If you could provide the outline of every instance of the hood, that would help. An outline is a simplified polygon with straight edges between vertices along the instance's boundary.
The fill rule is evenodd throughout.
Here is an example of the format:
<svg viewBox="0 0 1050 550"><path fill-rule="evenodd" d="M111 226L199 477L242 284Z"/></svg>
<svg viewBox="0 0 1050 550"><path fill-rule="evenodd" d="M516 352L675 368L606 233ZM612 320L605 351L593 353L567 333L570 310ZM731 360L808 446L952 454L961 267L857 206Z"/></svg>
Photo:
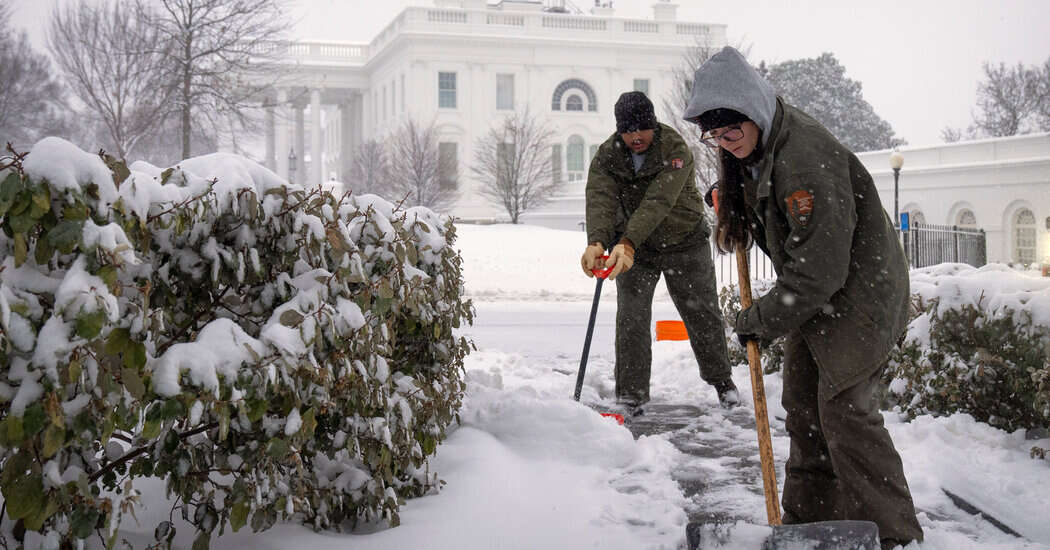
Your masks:
<svg viewBox="0 0 1050 550"><path fill-rule="evenodd" d="M776 109L776 93L772 87L746 60L741 53L732 47L727 46L710 58L695 72L691 97L683 118L689 121L709 110L719 108L728 108L744 114L758 125L763 131L763 145L768 139Z"/></svg>

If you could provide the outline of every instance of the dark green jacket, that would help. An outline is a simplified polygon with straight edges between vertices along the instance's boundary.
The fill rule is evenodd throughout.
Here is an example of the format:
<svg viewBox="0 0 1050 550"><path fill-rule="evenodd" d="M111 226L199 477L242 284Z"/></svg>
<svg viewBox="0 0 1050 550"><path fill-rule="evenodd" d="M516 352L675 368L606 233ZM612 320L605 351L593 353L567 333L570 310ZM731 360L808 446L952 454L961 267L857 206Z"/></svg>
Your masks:
<svg viewBox="0 0 1050 550"><path fill-rule="evenodd" d="M670 126L659 124L641 170L635 175L630 150L623 142L619 134L613 134L599 148L591 164L586 187L586 224L588 243L599 242L611 249L622 236L632 241L639 259L665 251L673 251L695 246L710 235L704 215L704 204L695 184L694 161L692 154L682 137Z"/></svg>
<svg viewBox="0 0 1050 550"><path fill-rule="evenodd" d="M738 317L736 331L769 339L799 328L822 371L820 392L824 400L867 377L882 365L908 323L909 285L908 264L892 224L882 206L872 178L855 155L812 118L777 98L776 109L756 180L745 182L745 194L755 216L751 234L772 260L778 276L775 286Z"/></svg>

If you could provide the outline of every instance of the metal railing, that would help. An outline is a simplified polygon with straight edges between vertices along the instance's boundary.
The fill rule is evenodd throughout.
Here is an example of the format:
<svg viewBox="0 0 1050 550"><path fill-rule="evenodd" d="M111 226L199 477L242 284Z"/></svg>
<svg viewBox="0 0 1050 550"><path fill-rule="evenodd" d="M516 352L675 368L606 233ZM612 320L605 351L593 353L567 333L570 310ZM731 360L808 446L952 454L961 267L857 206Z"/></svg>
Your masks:
<svg viewBox="0 0 1050 550"><path fill-rule="evenodd" d="M919 268L946 262L964 263L976 267L984 266L987 262L986 234L983 229L931 224L913 224L909 230L903 232L903 243L911 268Z"/></svg>

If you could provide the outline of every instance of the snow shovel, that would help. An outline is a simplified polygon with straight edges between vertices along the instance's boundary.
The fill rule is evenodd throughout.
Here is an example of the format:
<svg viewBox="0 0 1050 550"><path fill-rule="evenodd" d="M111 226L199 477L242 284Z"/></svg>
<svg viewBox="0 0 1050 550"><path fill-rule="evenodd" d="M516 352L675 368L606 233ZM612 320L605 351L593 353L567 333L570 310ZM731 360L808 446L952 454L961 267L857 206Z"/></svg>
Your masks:
<svg viewBox="0 0 1050 550"><path fill-rule="evenodd" d="M747 353L754 400L755 419L763 481L768 524L773 528L772 533L765 541L763 550L785 550L803 548L810 550L880 550L877 524L869 521L849 520L838 520L789 525L782 524L771 442L759 344L753 339L747 342ZM752 304L748 259L745 252L737 248L736 255L742 311ZM720 539L718 526L713 530L697 523L691 523L687 528L687 537L690 549L703 548L705 533L716 533L711 538ZM722 547L722 540L717 540L711 547Z"/></svg>
<svg viewBox="0 0 1050 550"><path fill-rule="evenodd" d="M579 402L585 376L586 368L596 317L599 301L604 280L612 271L613 267L591 269L597 280L593 301L588 323L574 394L574 400ZM599 413L604 417L614 418L621 425L625 424L623 415L614 413ZM606 255L599 258L604 262L609 257Z"/></svg>

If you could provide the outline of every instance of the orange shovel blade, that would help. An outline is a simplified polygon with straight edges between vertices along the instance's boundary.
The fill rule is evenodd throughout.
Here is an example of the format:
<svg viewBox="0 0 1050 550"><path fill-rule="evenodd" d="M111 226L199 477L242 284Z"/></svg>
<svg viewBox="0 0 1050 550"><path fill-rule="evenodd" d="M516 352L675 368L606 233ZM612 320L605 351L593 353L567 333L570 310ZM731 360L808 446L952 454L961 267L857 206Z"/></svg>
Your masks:
<svg viewBox="0 0 1050 550"><path fill-rule="evenodd" d="M617 421L619 425L624 425L624 419L623 415L615 413L600 413L602 417L606 417L611 418Z"/></svg>
<svg viewBox="0 0 1050 550"><path fill-rule="evenodd" d="M671 321L665 320L656 322L656 340L688 340L688 335L683 321Z"/></svg>

